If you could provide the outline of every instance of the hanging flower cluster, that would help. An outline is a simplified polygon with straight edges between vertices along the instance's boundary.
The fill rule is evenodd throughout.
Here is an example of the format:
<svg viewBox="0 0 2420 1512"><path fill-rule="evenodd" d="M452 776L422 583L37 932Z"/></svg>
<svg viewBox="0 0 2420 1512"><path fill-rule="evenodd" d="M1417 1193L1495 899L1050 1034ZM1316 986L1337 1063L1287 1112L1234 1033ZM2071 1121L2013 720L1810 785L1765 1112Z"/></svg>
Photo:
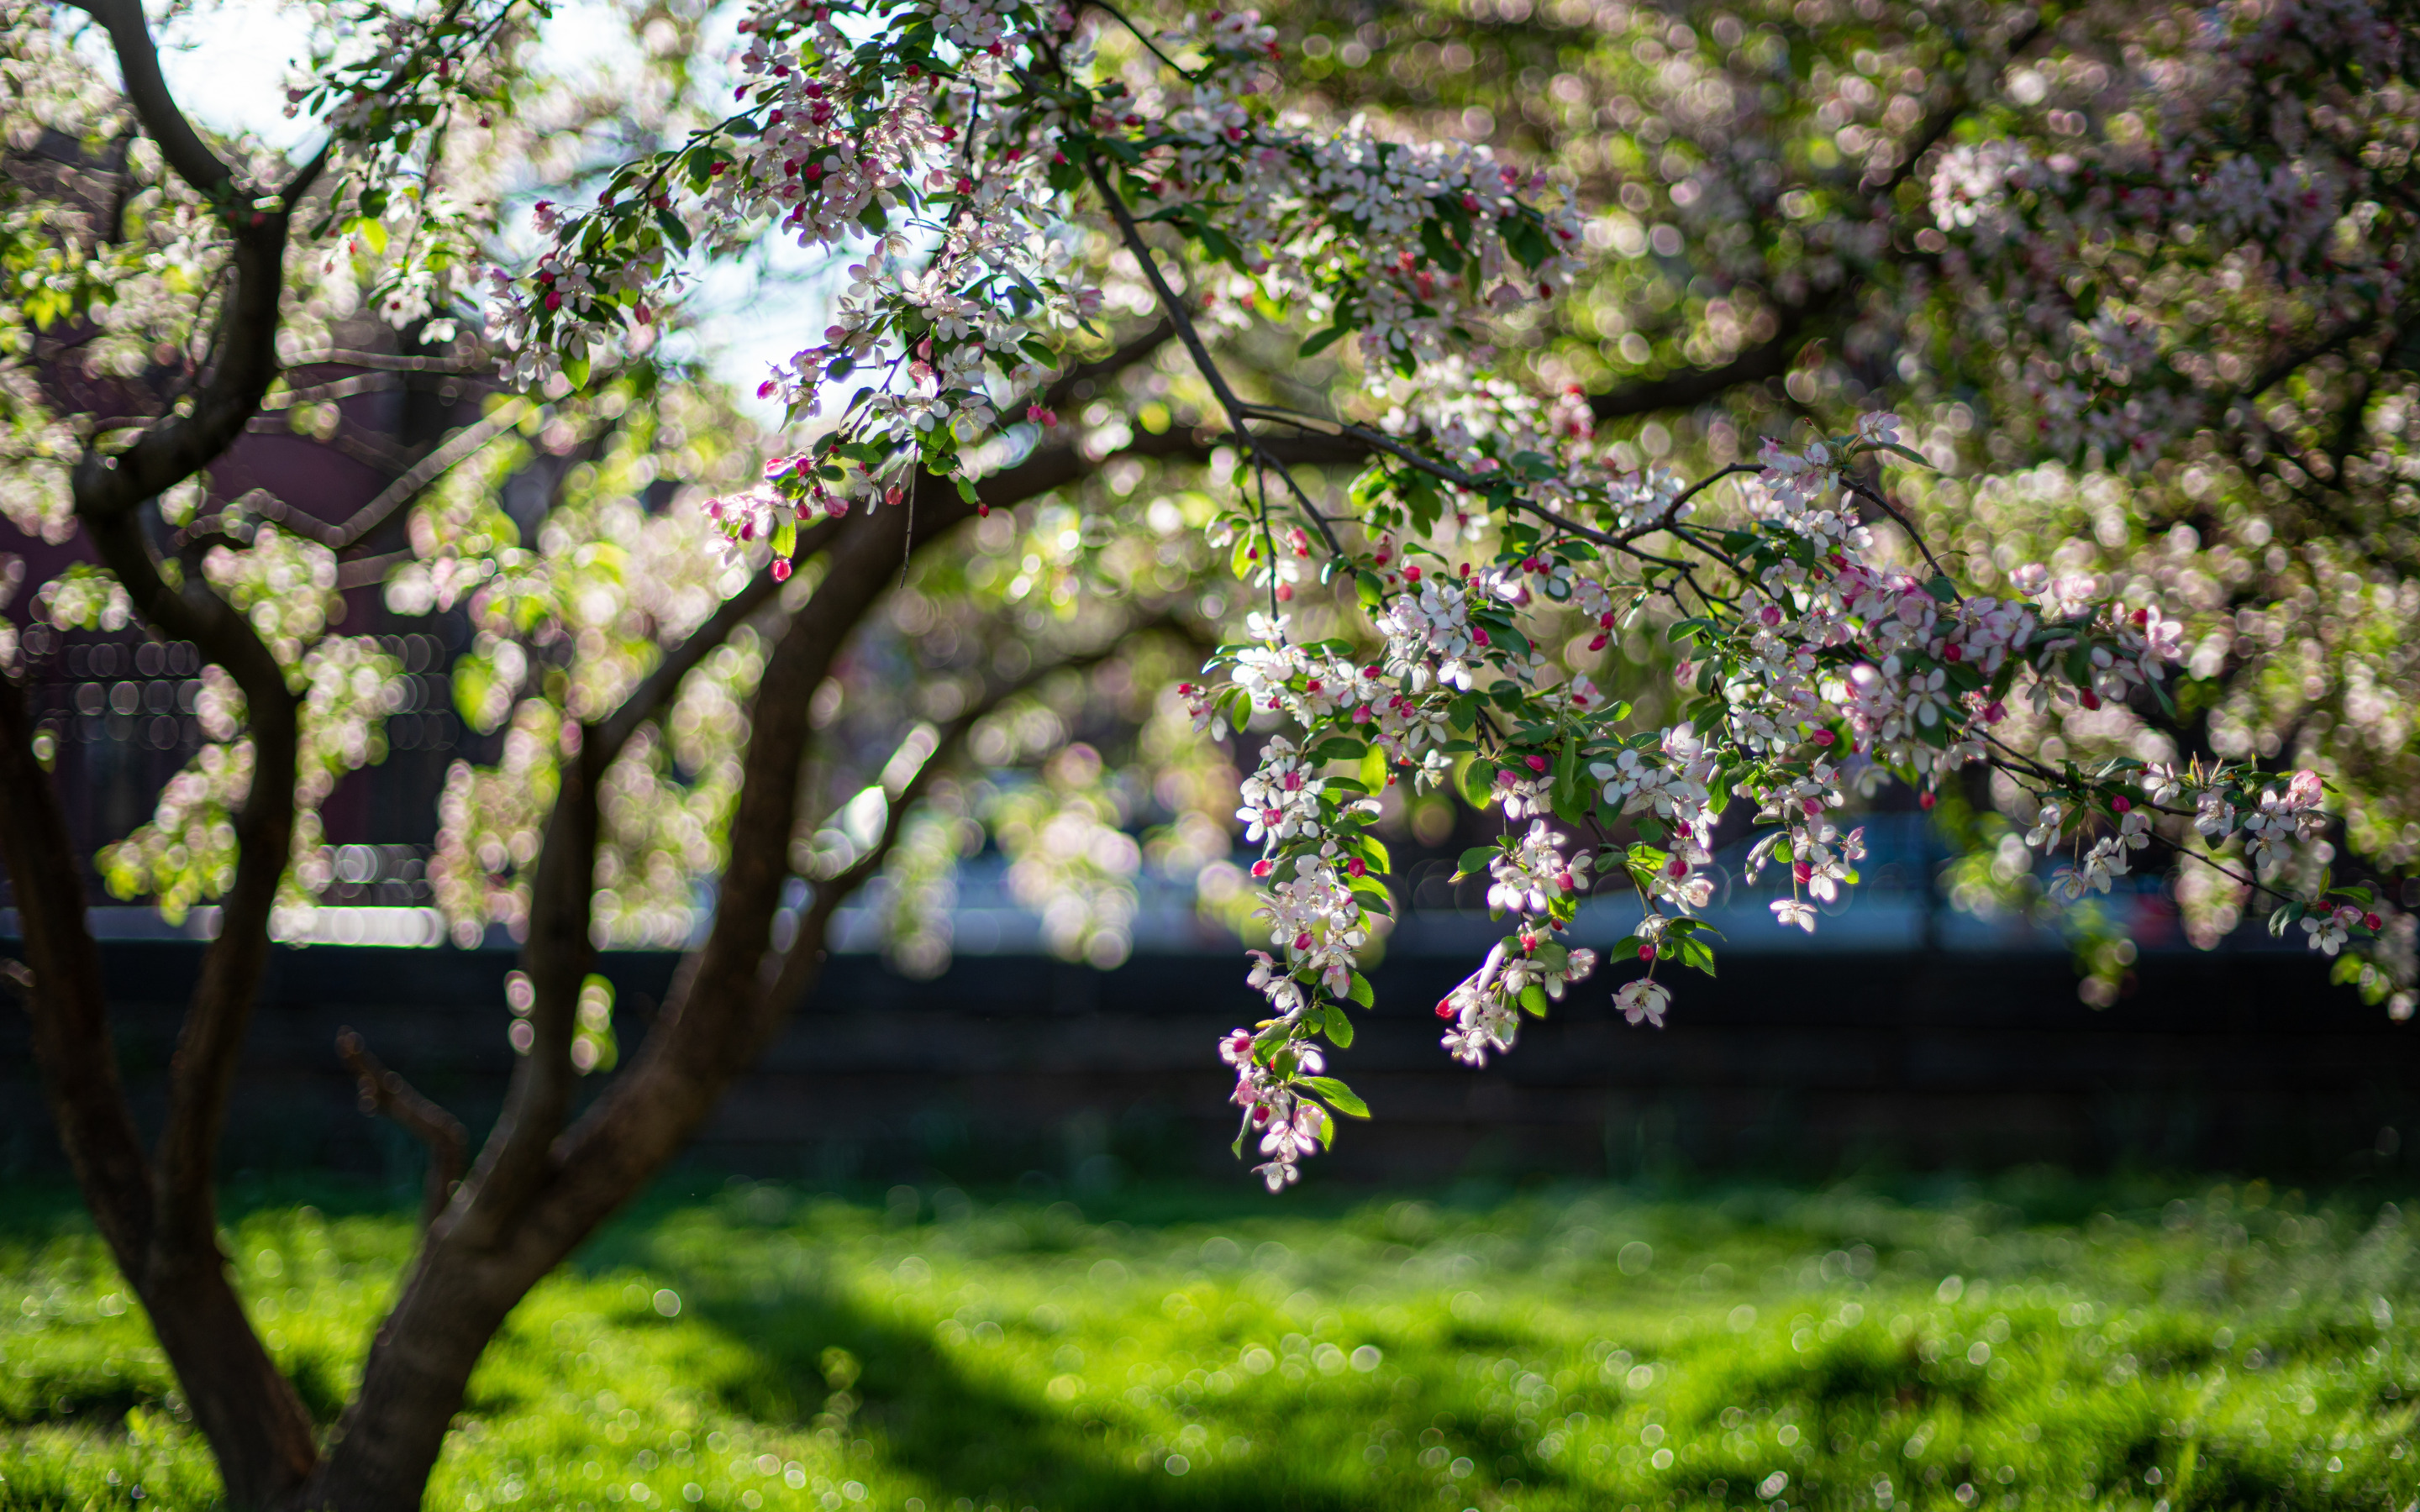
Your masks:
<svg viewBox="0 0 2420 1512"><path fill-rule="evenodd" d="M1584 899L1626 886L1643 916L1611 958L1638 971L1614 996L1629 1023L1661 1026L1672 1000L1662 964L1714 970L1712 832L1731 801L1750 802L1758 827L1746 874L1786 868L1789 893L1770 905L1777 925L1807 931L1859 880L1864 834L1838 818L1852 796L1893 778L1931 794L1960 768L1989 762L2037 792L2040 812L2028 844L2075 852L2051 889L2068 900L2105 891L2155 840L2239 841L2259 885L2272 885L2329 824L2315 773L2275 781L2252 769L2176 770L2122 760L2086 771L2024 759L1993 734L2012 704L2079 709L2165 696L2164 680L2180 653L2173 620L2035 567L2015 574L2019 597L1965 595L1945 573L1902 566L1867 521L1892 512L1868 470L1909 457L1887 413L1798 449L1770 443L1724 523L1691 516L1694 490L1597 462L1583 428L1542 443L1539 430L1467 424L1466 393L1435 428L1410 418L1356 487L1366 548L1342 549L1330 570L1358 582L1372 641L1294 644L1285 618L1254 617L1255 642L1222 650L1223 685L1186 687L1200 729L1236 729L1274 713L1292 728L1264 741L1242 815L1278 929L1249 974L1270 1016L1224 1041L1249 1126L1296 1128L1309 1099L1357 1114L1335 1078L1300 1073L1313 1039L1349 1045L1348 1007L1367 997L1353 949L1386 906L1384 890L1337 862L1384 863L1352 817L1385 784L1450 785L1505 817L1502 838L1463 855L1459 874L1485 879L1487 906L1508 931L1437 1008L1446 1051L1472 1066L1514 1045L1523 1013L1541 1016L1599 961L1568 938ZM1660 603L1685 655L1685 718L1650 729L1537 650L1583 626L1604 636ZM2299 920L2312 948L2333 953L2384 928L2366 888L2321 889L2281 895L2276 930ZM1318 1142L1289 1137L1264 1146L1273 1189ZM1461 538L1493 543L1457 561L1427 546L1450 514ZM1507 453L1507 435L1556 450ZM1434 450L1416 444L1451 427L1451 442Z"/></svg>

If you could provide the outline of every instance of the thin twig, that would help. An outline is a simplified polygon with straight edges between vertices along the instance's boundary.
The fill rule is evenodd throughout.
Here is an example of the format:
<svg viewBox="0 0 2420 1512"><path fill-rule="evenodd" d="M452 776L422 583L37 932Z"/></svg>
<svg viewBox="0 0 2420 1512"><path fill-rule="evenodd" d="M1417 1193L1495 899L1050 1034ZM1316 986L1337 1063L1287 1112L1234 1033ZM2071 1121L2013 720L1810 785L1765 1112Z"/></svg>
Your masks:
<svg viewBox="0 0 2420 1512"><path fill-rule="evenodd" d="M1852 493L1875 504L1900 525L1938 578L1946 579L1949 576L1934 556L1919 532L1887 499L1860 481L1842 473L1843 482Z"/></svg>
<svg viewBox="0 0 2420 1512"><path fill-rule="evenodd" d="M340 1055L358 1078L360 1107L365 1115L383 1115L393 1119L426 1145L430 1154L422 1226L427 1227L442 1211L464 1170L468 1134L460 1120L410 1086L398 1073L383 1066L368 1050L361 1035L345 1026L335 1041Z"/></svg>

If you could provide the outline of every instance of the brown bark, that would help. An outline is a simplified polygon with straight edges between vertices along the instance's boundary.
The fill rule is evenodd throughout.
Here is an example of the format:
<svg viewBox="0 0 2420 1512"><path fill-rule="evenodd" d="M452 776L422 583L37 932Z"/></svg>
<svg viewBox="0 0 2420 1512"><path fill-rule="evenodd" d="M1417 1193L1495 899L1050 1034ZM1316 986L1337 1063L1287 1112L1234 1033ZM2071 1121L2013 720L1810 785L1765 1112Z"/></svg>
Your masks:
<svg viewBox="0 0 2420 1512"><path fill-rule="evenodd" d="M36 1054L60 1139L102 1237L129 1277L139 1274L150 1230L150 1170L120 1083L106 1011L100 954L87 927L83 882L55 790L32 751L33 719L23 687L0 677L0 856L11 876L29 981L23 987Z"/></svg>
<svg viewBox="0 0 2420 1512"><path fill-rule="evenodd" d="M351 1512L400 1512L414 1506L480 1352L514 1304L647 1181L687 1140L813 981L791 977L783 993L771 935L798 813L799 774L809 746L808 702L854 629L894 579L908 527L905 509L879 509L852 518L833 535L826 577L779 636L753 701L739 800L711 933L634 1061L568 1131L549 1125L553 1092L529 1090L429 1237L369 1355L362 1384L304 1503ZM593 807L567 778L545 847L575 846L577 857L541 856L526 964L539 995L531 1018L549 1011L538 962L575 996L588 936L590 889L570 885L594 863ZM953 496L938 509L929 486L918 539L938 539L972 511ZM811 918L793 949L819 959L821 918ZM522 1074L535 1089L548 1029L542 1023ZM567 802L587 802L589 818L566 817ZM550 866L562 866L563 884L549 887Z"/></svg>
<svg viewBox="0 0 2420 1512"><path fill-rule="evenodd" d="M81 876L54 790L32 753L32 722L21 690L12 684L0 687L1 850L12 877L31 980L28 996L37 1057L60 1135L97 1224L150 1319L217 1460L231 1505L248 1508L276 1505L299 1487L317 1455L313 1427L298 1396L263 1349L232 1288L210 1218L208 1162L199 1166L199 1189L169 1202L164 1180L155 1180L119 1082L97 950L86 923ZM197 1209L206 1227L196 1236L189 1227Z"/></svg>
<svg viewBox="0 0 2420 1512"><path fill-rule="evenodd" d="M468 1134L458 1118L413 1088L398 1074L383 1066L368 1050L363 1038L349 1027L340 1030L336 1042L339 1053L357 1076L363 1113L388 1116L427 1148L430 1163L426 1183L423 1227L432 1223L444 1207L463 1172Z"/></svg>

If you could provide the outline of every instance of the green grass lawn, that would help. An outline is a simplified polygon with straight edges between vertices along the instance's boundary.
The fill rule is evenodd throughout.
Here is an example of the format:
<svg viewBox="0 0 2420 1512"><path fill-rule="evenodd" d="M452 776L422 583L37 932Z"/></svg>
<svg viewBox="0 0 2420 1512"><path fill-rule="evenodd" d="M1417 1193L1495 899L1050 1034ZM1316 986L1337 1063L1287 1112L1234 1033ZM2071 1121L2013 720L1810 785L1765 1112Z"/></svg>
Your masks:
<svg viewBox="0 0 2420 1512"><path fill-rule="evenodd" d="M2408 1225L2375 1197L2316 1203L2255 1185L2175 1192L2016 1182L1906 1201L1857 1191L1563 1189L1484 1203L1136 1194L1086 1210L904 1188L856 1203L760 1184L651 1200L522 1305L477 1374L427 1504L451 1512L804 1508L943 1512L1153 1508L1466 1508L2267 1506L2404 1508L2420 1491L2410 1405L2420 1389L2420 1273ZM71 1205L53 1192L0 1204L0 1506L213 1506L216 1483L144 1321ZM319 1415L333 1416L410 1242L410 1221L376 1200L330 1186L312 1204L258 1197L232 1213L228 1242L260 1327Z"/></svg>

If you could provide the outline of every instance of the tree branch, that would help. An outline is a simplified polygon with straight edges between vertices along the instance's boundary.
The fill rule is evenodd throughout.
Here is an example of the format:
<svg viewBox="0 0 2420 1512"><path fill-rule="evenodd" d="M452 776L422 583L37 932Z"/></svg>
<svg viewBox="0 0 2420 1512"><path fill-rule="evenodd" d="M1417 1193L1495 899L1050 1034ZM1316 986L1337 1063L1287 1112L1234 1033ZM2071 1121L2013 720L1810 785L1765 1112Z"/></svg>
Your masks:
<svg viewBox="0 0 2420 1512"><path fill-rule="evenodd" d="M274 339L282 319L283 265L293 206L289 199L248 205L231 170L209 151L168 93L140 0L78 0L109 34L130 100L172 167L215 206L231 238L233 288L221 307L209 378L194 390L188 413L166 415L144 426L131 445L113 455L88 445L71 474L77 513L90 522L105 516L125 516L220 456L252 419L278 371Z"/></svg>
<svg viewBox="0 0 2420 1512"><path fill-rule="evenodd" d="M1851 277L1821 296L1793 305L1780 305L1775 334L1720 365L1631 383L1590 397L1590 409L1598 420L1621 419L1707 403L1735 387L1785 376L1822 324L1853 304L1863 285ZM1924 156L1945 140L1975 104L1972 95L1962 86L1916 131L1908 151L1889 175L1868 192L1885 199L1903 185ZM2000 69L2049 33L2045 16L2038 10L2027 24L2009 39Z"/></svg>
<svg viewBox="0 0 2420 1512"><path fill-rule="evenodd" d="M55 787L33 752L34 719L24 688L0 674L0 856L10 876L30 980L20 984L32 1024L33 1049L59 1136L103 1239L130 1279L141 1276L149 1244L153 1198L151 1172L119 1076L99 953L87 926L83 878Z"/></svg>
<svg viewBox="0 0 2420 1512"><path fill-rule="evenodd" d="M768 571L761 571L676 646L665 652L662 659L604 719L592 726L582 742L583 756L593 748L600 765L610 764L642 726L658 716L673 700L682 680L752 616L774 598L781 585ZM799 533L798 555L804 560L828 547L840 522L828 519Z"/></svg>
<svg viewBox="0 0 2420 1512"><path fill-rule="evenodd" d="M1122 241L1143 270L1168 321L1186 348L1197 369L1227 414L1232 434L1262 462L1270 462L1245 424L1249 409L1235 395L1164 274L1126 204L1114 189L1095 152L1084 151L1085 168L1118 225ZM1304 515L1320 532L1332 556L1342 558L1343 550L1324 517L1310 507L1304 495Z"/></svg>
<svg viewBox="0 0 2420 1512"><path fill-rule="evenodd" d="M432 482L520 422L532 407L530 401L518 397L508 400L481 420L463 426L413 465L335 530L331 544L339 551L356 545L395 512L410 502Z"/></svg>
<svg viewBox="0 0 2420 1512"><path fill-rule="evenodd" d="M816 883L790 946L773 956L758 972L764 986L753 1015L760 1025L759 1041L787 1017L818 977L825 955L824 945L831 916L880 869L895 847L912 812L975 726L1003 704L1057 672L1094 666L1127 646L1133 637L1170 620L1164 613L1130 625L1094 650L1038 667L989 694L938 733L934 748L890 798L883 831L867 852L831 878Z"/></svg>
<svg viewBox="0 0 2420 1512"><path fill-rule="evenodd" d="M1810 329L1850 300L1855 285L1846 282L1820 297L1799 305L1781 305L1775 334L1720 365L1636 381L1590 397L1590 409L1597 420L1620 419L1703 404L1736 387L1787 375L1812 335Z"/></svg>
<svg viewBox="0 0 2420 1512"><path fill-rule="evenodd" d="M1083 383L1112 376L1156 351L1178 332L1174 322L1163 316L1158 322L1101 358L1077 364L1052 381L1037 400L1045 408L1055 411L1074 394L1075 389Z"/></svg>
<svg viewBox="0 0 2420 1512"><path fill-rule="evenodd" d="M442 1211L462 1172L468 1137L464 1125L449 1112L411 1087L398 1073L383 1066L367 1049L364 1038L349 1027L341 1028L335 1042L340 1055L358 1078L360 1105L364 1114L388 1116L427 1147L430 1159L423 1213L424 1228Z"/></svg>
<svg viewBox="0 0 2420 1512"><path fill-rule="evenodd" d="M140 0L71 0L101 24L110 38L128 98L168 164L195 190L215 200L233 183L234 172L207 147L169 92Z"/></svg>

